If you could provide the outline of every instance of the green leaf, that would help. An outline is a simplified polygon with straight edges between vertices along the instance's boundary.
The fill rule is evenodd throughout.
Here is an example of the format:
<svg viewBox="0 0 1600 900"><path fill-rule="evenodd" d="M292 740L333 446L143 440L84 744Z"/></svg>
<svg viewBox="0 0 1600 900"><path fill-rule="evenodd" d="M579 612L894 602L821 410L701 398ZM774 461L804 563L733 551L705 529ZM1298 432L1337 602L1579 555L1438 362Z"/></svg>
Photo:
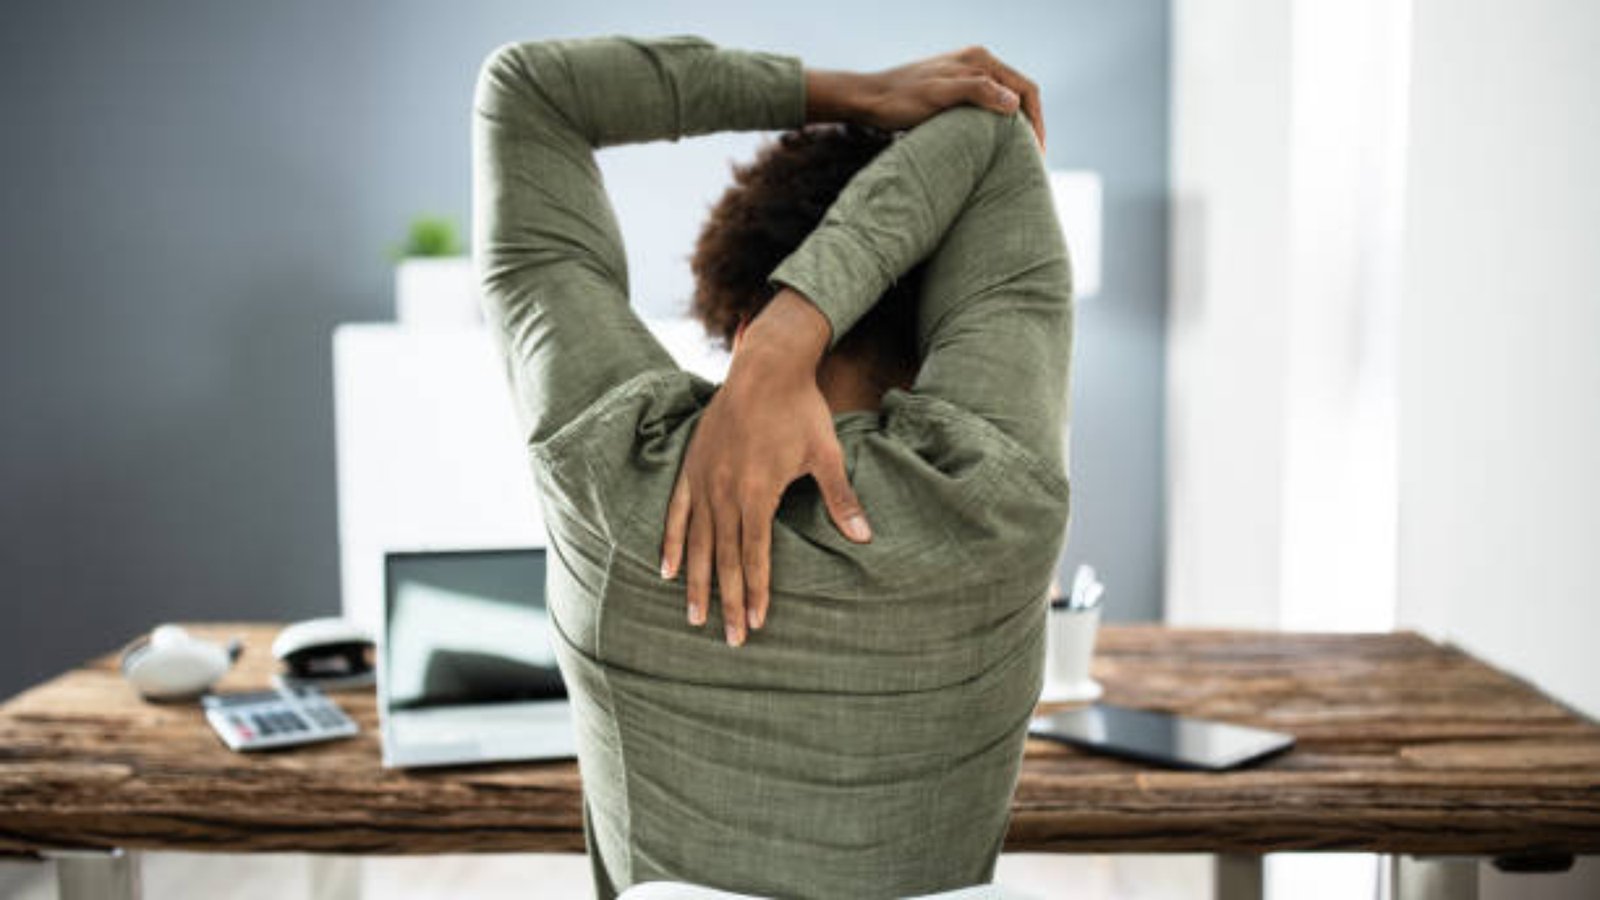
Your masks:
<svg viewBox="0 0 1600 900"><path fill-rule="evenodd" d="M447 217L432 215L418 215L411 223L406 241L392 250L392 255L398 259L410 257L446 257L462 255L464 249L453 221Z"/></svg>

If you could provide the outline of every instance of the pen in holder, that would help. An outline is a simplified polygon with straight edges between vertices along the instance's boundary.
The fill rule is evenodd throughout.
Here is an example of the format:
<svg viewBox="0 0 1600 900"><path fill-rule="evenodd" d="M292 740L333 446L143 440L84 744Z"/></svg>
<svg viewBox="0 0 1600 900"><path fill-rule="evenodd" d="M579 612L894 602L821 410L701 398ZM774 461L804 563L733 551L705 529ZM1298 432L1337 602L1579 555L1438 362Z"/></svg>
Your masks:
<svg viewBox="0 0 1600 900"><path fill-rule="evenodd" d="M1045 679L1039 700L1049 702L1076 701L1093 701L1102 695L1102 686L1090 677L1090 667L1100 619L1100 600L1104 587L1095 577L1092 567L1080 565L1071 596L1051 599L1047 618Z"/></svg>

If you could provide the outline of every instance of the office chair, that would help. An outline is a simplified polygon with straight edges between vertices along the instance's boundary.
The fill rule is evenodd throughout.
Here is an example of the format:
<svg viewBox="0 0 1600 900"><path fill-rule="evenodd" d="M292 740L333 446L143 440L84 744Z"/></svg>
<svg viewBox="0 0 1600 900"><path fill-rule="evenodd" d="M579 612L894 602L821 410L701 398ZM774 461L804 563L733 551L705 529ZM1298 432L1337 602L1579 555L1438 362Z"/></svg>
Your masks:
<svg viewBox="0 0 1600 900"><path fill-rule="evenodd" d="M737 893L675 881L649 881L634 885L621 893L617 900L771 900L757 895ZM905 898L903 900L1042 900L1036 896L991 883L971 886L944 892Z"/></svg>

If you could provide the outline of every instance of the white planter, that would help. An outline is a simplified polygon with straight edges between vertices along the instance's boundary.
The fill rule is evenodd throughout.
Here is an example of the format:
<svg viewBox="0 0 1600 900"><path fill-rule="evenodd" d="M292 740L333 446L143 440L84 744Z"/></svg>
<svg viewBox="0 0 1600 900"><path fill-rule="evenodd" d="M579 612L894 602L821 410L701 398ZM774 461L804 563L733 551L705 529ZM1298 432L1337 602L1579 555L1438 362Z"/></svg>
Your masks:
<svg viewBox="0 0 1600 900"><path fill-rule="evenodd" d="M483 320L475 269L469 256L449 257L407 257L396 268L396 317L399 323L409 326L449 326L481 324Z"/></svg>

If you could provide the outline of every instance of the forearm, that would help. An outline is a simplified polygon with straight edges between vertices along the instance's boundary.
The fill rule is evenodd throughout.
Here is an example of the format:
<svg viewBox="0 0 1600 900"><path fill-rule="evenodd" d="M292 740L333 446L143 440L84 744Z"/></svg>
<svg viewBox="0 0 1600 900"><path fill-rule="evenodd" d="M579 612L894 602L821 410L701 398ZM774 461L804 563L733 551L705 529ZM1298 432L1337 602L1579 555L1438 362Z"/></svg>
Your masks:
<svg viewBox="0 0 1600 900"><path fill-rule="evenodd" d="M614 35L524 42L501 47L492 66L491 91L479 94L479 111L513 122L571 129L591 147L671 139L720 131L759 130L797 127L805 122L807 75L798 56L720 47L699 36L638 37Z"/></svg>
<svg viewBox="0 0 1600 900"><path fill-rule="evenodd" d="M923 356L914 390L945 399L992 422L1047 465L1058 469L1070 356L1072 317L1070 268L1041 153L1024 119L966 105L944 110L897 139L852 179L805 242L774 269L769 279L804 296L830 322L829 347L901 276L925 259L918 309L918 346Z"/></svg>
<svg viewBox="0 0 1600 900"><path fill-rule="evenodd" d="M798 292L819 308L830 324L830 348L902 276L931 252L992 167L1003 117L973 106L957 106L944 110L899 137L852 178L805 241L773 270L768 280Z"/></svg>
<svg viewBox="0 0 1600 900"><path fill-rule="evenodd" d="M827 122L860 121L879 90L878 81L873 74L837 70L805 69L805 122Z"/></svg>

